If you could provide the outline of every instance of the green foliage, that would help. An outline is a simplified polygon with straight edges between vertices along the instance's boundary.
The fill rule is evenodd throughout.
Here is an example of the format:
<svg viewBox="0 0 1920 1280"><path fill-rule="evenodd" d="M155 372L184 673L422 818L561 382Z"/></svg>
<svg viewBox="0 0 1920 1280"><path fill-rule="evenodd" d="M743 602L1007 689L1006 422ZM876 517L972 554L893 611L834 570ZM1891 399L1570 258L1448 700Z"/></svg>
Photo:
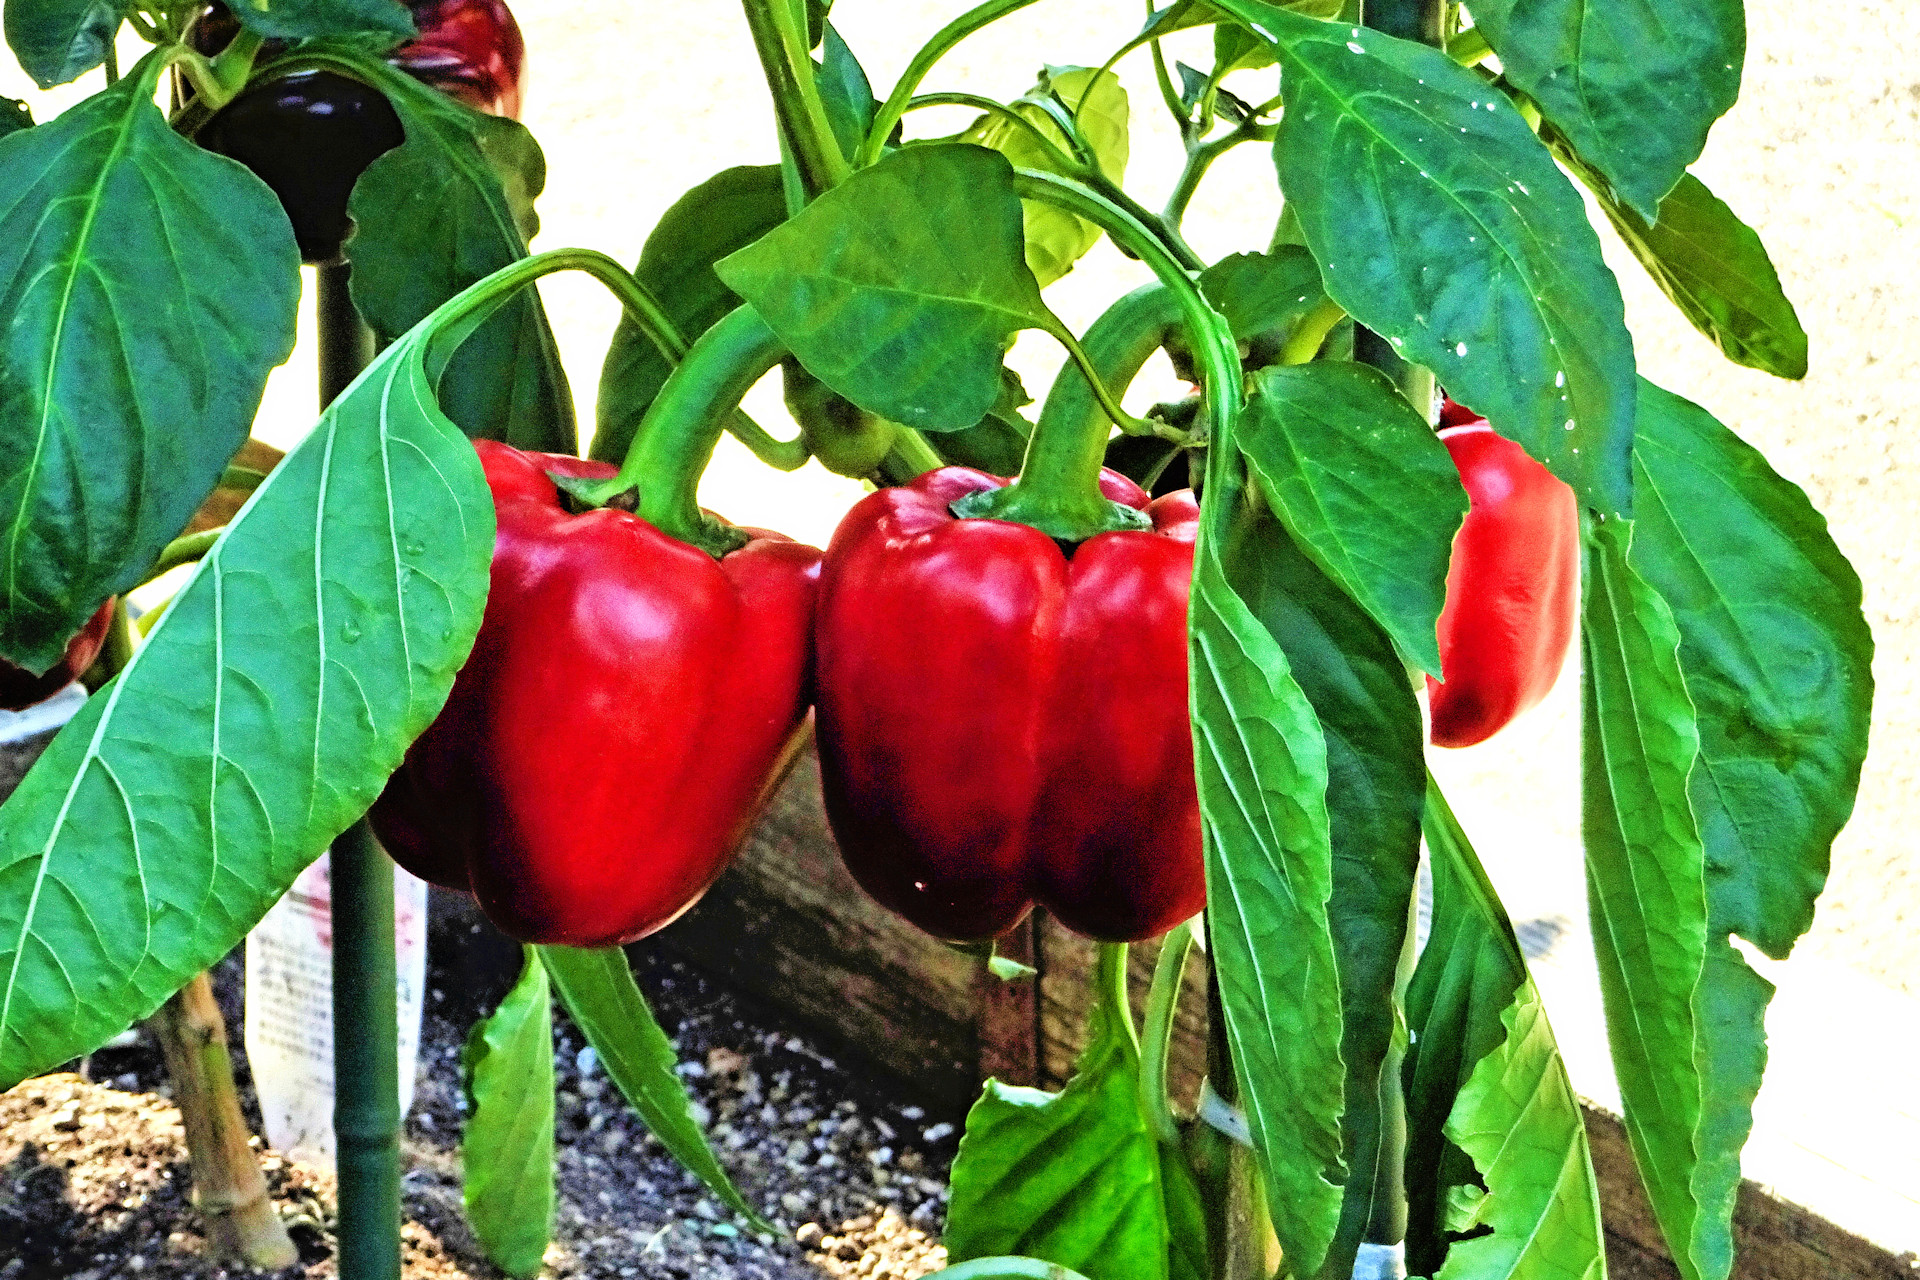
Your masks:
<svg viewBox="0 0 1920 1280"><path fill-rule="evenodd" d="M590 950L542 945L534 949L574 1023L596 1051L604 1069L655 1138L687 1169L759 1230L772 1230L737 1190L718 1161L692 1113L683 1082L675 1072L676 1054L634 981L624 953L618 947Z"/></svg>
<svg viewBox="0 0 1920 1280"><path fill-rule="evenodd" d="M396 43L418 33L406 5L396 0L228 0L228 7L245 27L267 38L291 39L351 36L362 33L377 33L391 37Z"/></svg>
<svg viewBox="0 0 1920 1280"><path fill-rule="evenodd" d="M921 430L948 431L974 426L1000 397L1003 348L1008 338L1021 329L1056 327L1022 258L1020 210L1007 160L979 146L945 143L904 147L817 199L793 219L716 264L720 279L748 301L813 376L864 410Z"/></svg>
<svg viewBox="0 0 1920 1280"><path fill-rule="evenodd" d="M105 597L140 583L162 547L178 534L247 435L269 372L292 352L299 285L298 256L288 223L271 191L238 164L198 149L170 129L152 100L162 63L153 54L124 79L44 125L0 136L0 369L0 652L32 670L47 669Z"/></svg>
<svg viewBox="0 0 1920 1280"><path fill-rule="evenodd" d="M32 127L34 123L28 104L20 100L0 96L0 138L14 132Z"/></svg>
<svg viewBox="0 0 1920 1280"><path fill-rule="evenodd" d="M64 728L0 812L0 1088L91 1049L142 1016L234 946L303 868L369 807L409 744L436 716L480 626L494 537L493 508L472 448L434 407L420 339L410 336L389 349L322 417L311 435L279 464L204 559L125 669Z"/></svg>
<svg viewBox="0 0 1920 1280"><path fill-rule="evenodd" d="M1076 1270L1092 1280L1206 1280L1206 1244L1196 1185L1179 1151L1159 1144L1138 1104L1139 1049L1110 1000L1098 1001L1089 1016L1088 1037L1073 1078L1060 1094L990 1081L970 1111L951 1175L952 1193L944 1241L953 1262L1006 1254L1024 1254Z"/></svg>
<svg viewBox="0 0 1920 1280"><path fill-rule="evenodd" d="M816 66L817 87L831 128L844 156L851 157L856 154L872 126L878 107L864 70L832 24L823 22L823 34L820 44L821 60Z"/></svg>
<svg viewBox="0 0 1920 1280"><path fill-rule="evenodd" d="M1660 202L1658 220L1652 224L1612 199L1602 182L1590 182L1599 204L1623 240L1683 315L1731 361L1786 378L1804 378L1808 367L1808 338L1757 233L1748 227L1700 181L1688 173ZM1576 173L1584 173L1577 156L1561 153Z"/></svg>
<svg viewBox="0 0 1920 1280"><path fill-rule="evenodd" d="M1100 172L1117 185L1123 179L1130 151L1128 98L1115 73L1082 67L1049 67L1030 91L1008 106L1068 159L1077 159L1076 147L1044 104L1072 113L1076 135L1088 146ZM1074 214L1044 202L1026 201L1023 206L1026 263L1042 287L1062 278L1099 239L1101 229ZM1016 167L1063 172L1052 151L1029 131L995 113L982 117L958 139L1000 151Z"/></svg>
<svg viewBox="0 0 1920 1280"><path fill-rule="evenodd" d="M1443 1280L1598 1280L1604 1273L1600 1209L1583 1119L1508 918L1470 845L1436 787L1429 790L1425 823L1434 881L1432 930L1407 993L1407 1018L1415 1036L1405 1066L1409 1135L1407 1169L1412 1201L1407 1242L1409 1271Z"/></svg>
<svg viewBox="0 0 1920 1280"><path fill-rule="evenodd" d="M1467 497L1448 454L1426 422L1382 374L1364 365L1318 360L1310 364L1267 368L1257 373L1238 438L1266 498L1301 549L1383 627L1409 659L1437 677L1441 672L1435 625L1443 605L1453 537L1467 509Z"/></svg>
<svg viewBox="0 0 1920 1280"><path fill-rule="evenodd" d="M1310 559L1272 516L1251 507L1238 518L1223 557L1228 580L1257 620L1280 642L1292 673L1319 719L1325 737L1333 888L1327 911L1341 985L1345 1108L1342 1115L1343 1157L1350 1174L1338 1233L1324 1275L1350 1276L1357 1246L1376 1216L1392 1222L1398 1213L1399 1180L1375 1181L1381 1162L1394 1162L1401 1121L1392 1053L1398 1026L1394 998L1410 919L1425 789L1422 717L1401 661L1386 633Z"/></svg>
<svg viewBox="0 0 1920 1280"><path fill-rule="evenodd" d="M526 255L527 243L538 228L532 202L545 184L545 160L529 132L515 122L475 111L373 57L336 52L351 73L379 88L391 100L406 132L406 142L375 160L356 184L348 207L357 227L344 249L353 266L352 297L361 314L383 339L392 340L463 288ZM509 301L463 346L441 377L438 391L445 413L471 437L495 439L526 449L571 453L578 448L573 405L555 341L536 289L523 289Z"/></svg>
<svg viewBox="0 0 1920 1280"><path fill-rule="evenodd" d="M1743 0L1664 0L1657 6L1593 3L1589 0L1482 0L1472 8L1475 24L1499 57L1504 77L1539 106L1580 155L1603 173L1622 203L1652 222L1663 199L1701 152L1710 126L1737 99L1746 45Z"/></svg>
<svg viewBox="0 0 1920 1280"><path fill-rule="evenodd" d="M43 90L67 83L101 65L121 23L121 5L113 0L6 0L0 20L4 25L5 39L24 69Z"/></svg>
<svg viewBox="0 0 1920 1280"><path fill-rule="evenodd" d="M1226 319L1235 337L1244 341L1264 335L1283 335L1325 300L1319 268L1305 247L1282 244L1267 254L1243 253L1222 258L1202 272L1197 282L1210 305Z"/></svg>
<svg viewBox="0 0 1920 1280"><path fill-rule="evenodd" d="M1506 97L1439 51L1360 29L1298 17L1254 0L1219 0L1269 36L1282 67L1285 113L1274 144L1279 181L1336 303L1389 340L1403 357L1429 367L1458 400L1473 405L1575 489L1587 506L1614 515L1630 513L1635 361L1620 294L1573 187Z"/></svg>
<svg viewBox="0 0 1920 1280"><path fill-rule="evenodd" d="M1279 644L1236 592L1205 540L1196 556L1190 618L1190 655L1198 789L1207 858L1209 956L1215 965L1236 1076L1281 1245L1301 1275L1318 1270L1336 1233L1344 1181L1339 1120L1343 1108L1340 985L1327 913L1333 875L1327 806L1328 758L1322 729ZM1211 461L1206 503L1232 502L1227 466Z"/></svg>
<svg viewBox="0 0 1920 1280"><path fill-rule="evenodd" d="M757 240L787 219L779 166L744 166L725 170L688 191L666 211L647 238L634 273L678 327L682 336L691 341L740 304L740 298L715 275L714 263ZM601 374L592 457L616 463L623 459L642 418L674 365L630 319L623 318L617 328Z"/></svg>
<svg viewBox="0 0 1920 1280"><path fill-rule="evenodd" d="M555 1111L554 1070L549 981L537 954L528 947L521 977L493 1014L473 1027L462 1054L462 1068L469 1109L461 1150L466 1215L490 1262L513 1277L530 1277L540 1273L557 1205L554 1160Z"/></svg>

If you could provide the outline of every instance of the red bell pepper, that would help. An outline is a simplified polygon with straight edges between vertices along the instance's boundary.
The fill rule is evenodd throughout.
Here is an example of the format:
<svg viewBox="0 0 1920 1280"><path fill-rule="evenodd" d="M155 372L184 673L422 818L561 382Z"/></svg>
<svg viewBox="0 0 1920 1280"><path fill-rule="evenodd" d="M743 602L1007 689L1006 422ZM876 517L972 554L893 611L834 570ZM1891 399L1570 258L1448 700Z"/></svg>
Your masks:
<svg viewBox="0 0 1920 1280"><path fill-rule="evenodd" d="M1073 931L1109 942L1154 937L1203 908L1205 888L1187 694L1186 619L1198 510L1191 490L1154 500L1116 472L1101 473L1104 496L1151 516L1150 530L1096 533L1067 554L1046 532L1002 519L957 519L949 504L1008 482L972 469L948 467L866 497L844 517L827 551L816 631L817 725L827 812L847 867L874 898L931 934L950 940L980 940L1003 934L1039 902Z"/></svg>
<svg viewBox="0 0 1920 1280"><path fill-rule="evenodd" d="M1580 545L1577 502L1573 491L1515 443L1496 434L1484 419L1440 431L1468 494L1471 507L1455 537L1438 635L1444 683L1428 678L1432 743L1445 747L1465 747L1481 743L1545 697L1559 676L1578 622Z"/></svg>
<svg viewBox="0 0 1920 1280"><path fill-rule="evenodd" d="M723 868L798 747L810 696L810 639L820 551L761 530L721 559L675 539L634 515L610 507L569 514L546 472L599 479L614 475L612 466L476 441L499 516L490 593L477 643L440 716L416 742L371 812L374 829L399 864L437 884L471 891L494 924L522 941L592 947L628 942L665 926L695 902Z"/></svg>
<svg viewBox="0 0 1920 1280"><path fill-rule="evenodd" d="M0 657L0 710L17 711L46 700L64 688L91 666L103 645L113 619L115 598L109 597L67 645L61 660L43 674L36 675Z"/></svg>

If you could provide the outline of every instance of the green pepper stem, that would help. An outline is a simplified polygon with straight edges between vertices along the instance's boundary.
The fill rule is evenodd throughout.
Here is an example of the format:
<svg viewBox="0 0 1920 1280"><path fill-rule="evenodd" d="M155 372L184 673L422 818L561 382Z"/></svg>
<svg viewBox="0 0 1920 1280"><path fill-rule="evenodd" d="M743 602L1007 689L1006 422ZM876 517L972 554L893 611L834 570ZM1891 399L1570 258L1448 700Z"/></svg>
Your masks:
<svg viewBox="0 0 1920 1280"><path fill-rule="evenodd" d="M1133 1019L1128 988L1128 945L1124 943L1098 943L1096 950L1095 997L1106 1014L1124 1034L1130 1046L1137 1054L1139 1047L1139 1035Z"/></svg>
<svg viewBox="0 0 1920 1280"><path fill-rule="evenodd" d="M1282 347L1279 361L1285 365L1297 365L1310 362L1319 351L1331 331L1347 313L1344 309L1330 299L1325 299L1298 321Z"/></svg>
<svg viewBox="0 0 1920 1280"><path fill-rule="evenodd" d="M746 392L787 353L785 346L750 306L740 305L695 341L685 360L672 371L645 414L618 475L598 487L597 494L610 495L638 488L637 515L671 536L719 555L741 544L741 536L701 512L697 499L698 484L727 421Z"/></svg>
<svg viewBox="0 0 1920 1280"><path fill-rule="evenodd" d="M890 483L899 484L946 465L944 460L919 431L905 426L898 426L890 449L881 466L881 473Z"/></svg>
<svg viewBox="0 0 1920 1280"><path fill-rule="evenodd" d="M808 198L816 197L845 179L851 170L833 131L813 77L814 68L804 32L797 29L789 0L743 0L743 8L771 95L781 136L793 159Z"/></svg>
<svg viewBox="0 0 1920 1280"><path fill-rule="evenodd" d="M1167 1074L1171 1036L1180 999L1187 959L1194 940L1190 922L1183 922L1165 935L1147 998L1139 1086L1141 1110L1158 1139L1165 1144L1177 1144L1181 1138L1168 1095Z"/></svg>

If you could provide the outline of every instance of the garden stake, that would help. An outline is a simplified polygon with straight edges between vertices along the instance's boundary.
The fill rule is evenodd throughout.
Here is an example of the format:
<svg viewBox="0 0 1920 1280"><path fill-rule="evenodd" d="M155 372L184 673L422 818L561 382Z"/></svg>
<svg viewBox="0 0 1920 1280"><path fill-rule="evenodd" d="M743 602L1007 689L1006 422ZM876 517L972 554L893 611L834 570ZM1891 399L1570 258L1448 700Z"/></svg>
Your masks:
<svg viewBox="0 0 1920 1280"><path fill-rule="evenodd" d="M333 844L330 867L333 943L336 1162L338 1178L338 1273L353 1280L398 1280L401 1275L397 1007L393 884L394 868L362 818ZM357 375L373 356L373 336L354 308L348 291L349 267L339 261L318 267L319 394L323 410Z"/></svg>

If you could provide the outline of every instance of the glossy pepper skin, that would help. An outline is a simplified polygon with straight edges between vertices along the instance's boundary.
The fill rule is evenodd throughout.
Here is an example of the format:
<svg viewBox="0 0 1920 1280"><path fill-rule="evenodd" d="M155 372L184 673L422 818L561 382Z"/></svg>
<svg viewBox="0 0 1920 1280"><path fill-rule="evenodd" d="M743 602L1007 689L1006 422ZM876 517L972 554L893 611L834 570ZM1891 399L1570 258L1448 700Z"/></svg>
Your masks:
<svg viewBox="0 0 1920 1280"><path fill-rule="evenodd" d="M18 711L48 699L76 679L91 666L103 645L113 619L115 599L110 596L67 645L61 660L43 674L36 675L0 657L0 710Z"/></svg>
<svg viewBox="0 0 1920 1280"><path fill-rule="evenodd" d="M828 548L816 630L817 728L827 812L847 867L872 897L921 928L946 940L976 941L1001 935L1039 902L1077 933L1104 940L1139 940L1157 935L1202 909L1205 891L1187 695L1186 618L1198 512L1190 490L1154 500L1116 472L1101 477L1106 496L1151 513L1152 531L1104 533L1079 544L1070 560L1049 536L1019 523L953 517L948 506L960 496L1008 482L971 469L947 467L867 497L845 516Z"/></svg>
<svg viewBox="0 0 1920 1280"><path fill-rule="evenodd" d="M1512 441L1498 435L1483 419L1440 431L1469 496L1470 508L1455 538L1438 633L1444 683L1428 678L1432 743L1445 747L1467 747L1484 741L1545 697L1560 673L1578 622L1580 545L1577 502L1572 490Z"/></svg>
<svg viewBox="0 0 1920 1280"><path fill-rule="evenodd" d="M521 941L595 947L630 941L663 927L692 905L719 874L799 745L810 696L811 633L820 552L764 531L719 561L628 513L608 508L570 514L545 471L598 478L614 474L609 465L476 442L499 515L490 594L476 644L440 716L416 742L370 813L375 830L396 861L428 881L472 892L493 923Z"/></svg>
<svg viewBox="0 0 1920 1280"><path fill-rule="evenodd" d="M243 163L274 190L293 225L303 262L325 262L336 258L351 228L346 206L354 184L374 159L404 142L404 131L389 101L373 87L331 71L307 69L248 87L203 126L195 137L202 147ZM392 64L478 110L517 119L521 107L525 51L520 29L502 0L428 0L410 5L419 35L388 55ZM213 5L197 20L190 39L197 52L210 56L227 47L239 26L225 5ZM277 48L270 41L260 56L270 56Z"/></svg>

